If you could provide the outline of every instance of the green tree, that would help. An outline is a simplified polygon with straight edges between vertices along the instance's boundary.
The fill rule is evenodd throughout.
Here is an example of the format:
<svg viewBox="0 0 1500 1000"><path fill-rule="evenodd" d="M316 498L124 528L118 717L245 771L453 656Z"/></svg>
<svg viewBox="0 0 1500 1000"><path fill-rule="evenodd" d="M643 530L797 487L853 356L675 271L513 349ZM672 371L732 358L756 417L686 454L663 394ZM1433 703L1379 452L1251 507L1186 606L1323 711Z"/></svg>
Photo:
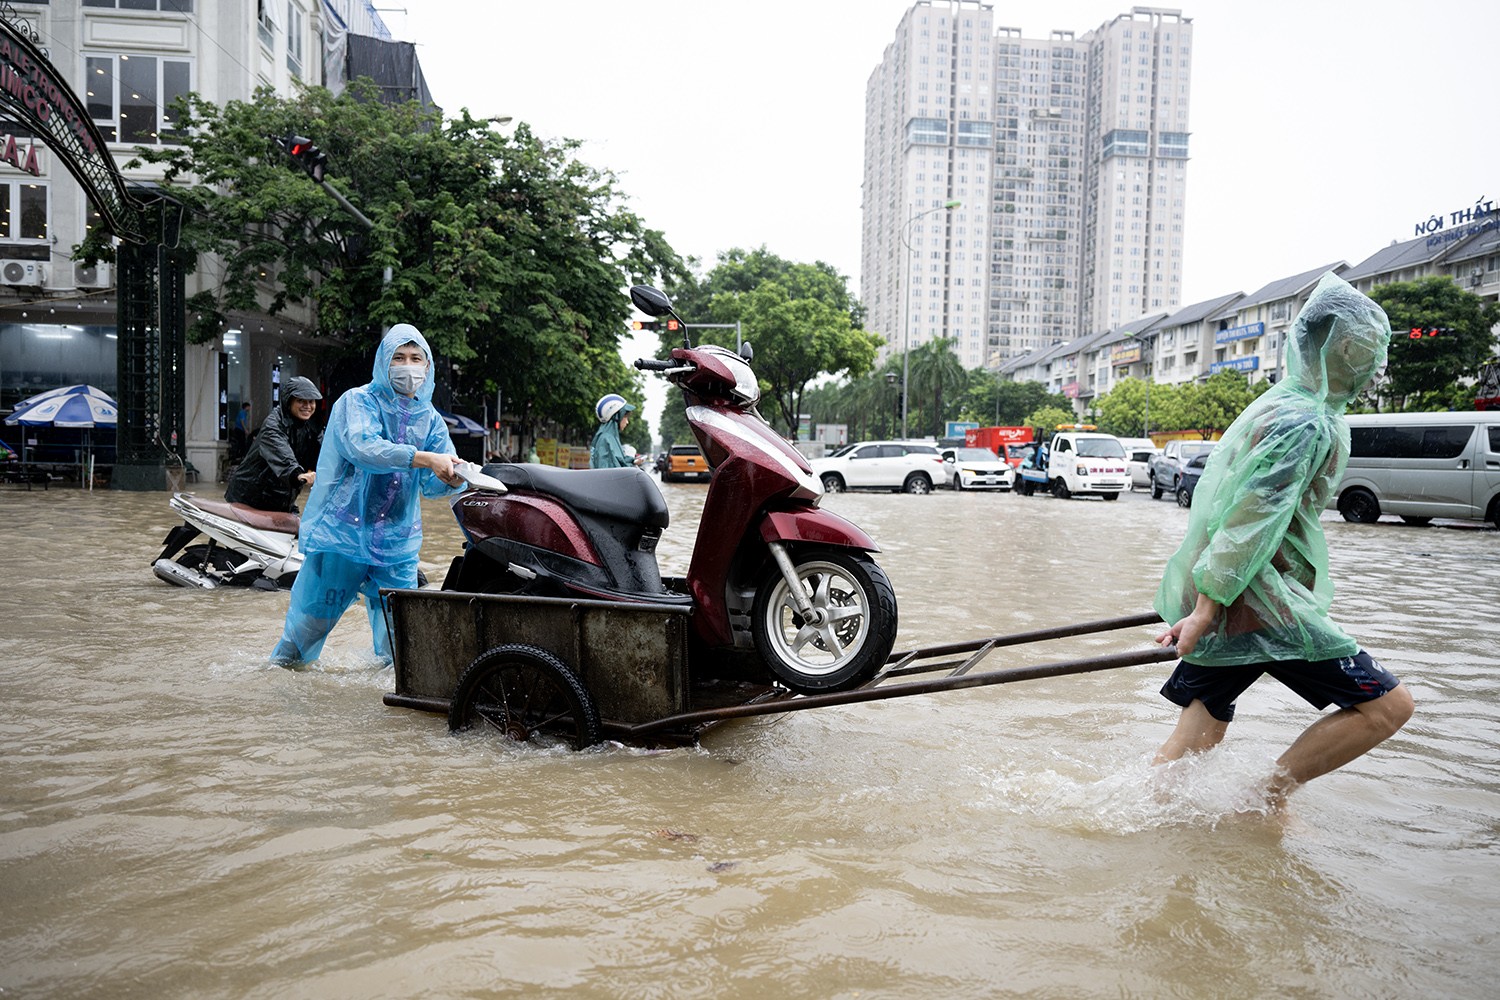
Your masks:
<svg viewBox="0 0 1500 1000"><path fill-rule="evenodd" d="M661 439L664 450L669 450L671 445L695 443L695 439L686 418L686 412L682 402L681 393L674 387L670 387L661 422Z"/></svg>
<svg viewBox="0 0 1500 1000"><path fill-rule="evenodd" d="M1067 409L1070 405L1065 395L1049 393L1045 386L1036 381L1018 382L1004 380L994 375L974 371L960 407L960 418L975 421L987 426L1023 426L1028 415L1044 406L1052 406Z"/></svg>
<svg viewBox="0 0 1500 1000"><path fill-rule="evenodd" d="M960 360L953 350L954 338L938 337L910 351L909 368L910 385L908 394L909 400L921 399L932 401L930 407L924 405L919 415L921 421L914 426L926 426L935 439L944 436L946 422L950 415L944 404L945 391L952 402L951 408L956 416L963 391L967 388L969 377ZM908 426L913 426L909 415Z"/></svg>
<svg viewBox="0 0 1500 1000"><path fill-rule="evenodd" d="M1250 386L1245 376L1239 372L1226 370L1212 374L1203 384L1190 384L1179 387L1179 405L1181 413L1181 429L1196 430L1206 440L1222 433L1258 394Z"/></svg>
<svg viewBox="0 0 1500 1000"><path fill-rule="evenodd" d="M1072 423L1076 422L1074 413L1071 409L1050 405L1046 405L1026 416L1023 426L1039 429L1044 440L1060 424Z"/></svg>
<svg viewBox="0 0 1500 1000"><path fill-rule="evenodd" d="M182 144L137 150L139 157L162 167L164 183L188 208L181 245L214 262L215 280L187 302L194 341L210 340L226 327L230 313L265 310L274 316L293 303L315 303L319 336L338 337L351 352L368 358L384 326L403 321L419 326L444 361L461 363L468 392L489 397L502 390L508 410L529 424L548 419L580 431L592 431L592 405L601 394L639 385L617 354L629 307L621 286L686 273L664 238L626 208L614 176L575 159L576 142L540 140L524 123L505 135L465 112L447 121L413 103L394 107L379 102L367 80L336 97L317 87L286 99L263 88L249 101L216 106L191 94L181 105ZM270 136L308 134L329 156L327 179L370 219L368 232L293 164ZM108 256L100 235L85 243L85 252Z"/></svg>
<svg viewBox="0 0 1500 1000"><path fill-rule="evenodd" d="M1406 397L1426 393L1448 397L1458 381L1475 377L1479 366L1495 352L1493 329L1500 320L1500 307L1460 288L1447 275L1376 286L1370 295L1386 312L1394 329L1386 371L1385 393L1404 403ZM1408 331L1412 328L1440 328L1440 335L1412 338Z"/></svg>
<svg viewBox="0 0 1500 1000"><path fill-rule="evenodd" d="M1099 414L1098 425L1102 431L1122 437L1136 437L1145 436L1148 386L1145 381L1137 378L1127 378L1115 384L1108 393L1096 400L1096 406ZM1150 386L1154 397L1157 387Z"/></svg>

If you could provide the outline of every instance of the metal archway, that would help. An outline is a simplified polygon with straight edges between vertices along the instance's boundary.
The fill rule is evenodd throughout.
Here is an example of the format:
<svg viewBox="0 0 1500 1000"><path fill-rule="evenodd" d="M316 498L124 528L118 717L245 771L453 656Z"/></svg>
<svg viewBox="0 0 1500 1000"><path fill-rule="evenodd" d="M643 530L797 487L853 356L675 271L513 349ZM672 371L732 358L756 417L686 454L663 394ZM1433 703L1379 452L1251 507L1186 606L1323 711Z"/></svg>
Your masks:
<svg viewBox="0 0 1500 1000"><path fill-rule="evenodd" d="M122 241L117 251L117 454L112 486L132 490L157 490L168 484L167 467L185 467L185 255L175 249L182 205L159 190L149 192L150 202L134 197L83 101L57 71L25 27L0 14L0 110L31 129L78 182L100 212L105 229Z"/></svg>

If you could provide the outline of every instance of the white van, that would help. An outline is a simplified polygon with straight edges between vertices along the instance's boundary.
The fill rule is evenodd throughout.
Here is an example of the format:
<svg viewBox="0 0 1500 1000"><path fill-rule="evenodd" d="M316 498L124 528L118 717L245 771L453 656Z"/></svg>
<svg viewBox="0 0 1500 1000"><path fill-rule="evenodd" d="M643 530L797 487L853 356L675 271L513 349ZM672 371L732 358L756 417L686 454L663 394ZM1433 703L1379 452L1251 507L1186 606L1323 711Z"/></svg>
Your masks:
<svg viewBox="0 0 1500 1000"><path fill-rule="evenodd" d="M1352 455L1330 506L1335 506L1347 521L1372 524L1383 514L1398 515L1409 524L1425 524L1435 517L1490 521L1500 528L1500 411L1470 411L1349 415Z"/></svg>

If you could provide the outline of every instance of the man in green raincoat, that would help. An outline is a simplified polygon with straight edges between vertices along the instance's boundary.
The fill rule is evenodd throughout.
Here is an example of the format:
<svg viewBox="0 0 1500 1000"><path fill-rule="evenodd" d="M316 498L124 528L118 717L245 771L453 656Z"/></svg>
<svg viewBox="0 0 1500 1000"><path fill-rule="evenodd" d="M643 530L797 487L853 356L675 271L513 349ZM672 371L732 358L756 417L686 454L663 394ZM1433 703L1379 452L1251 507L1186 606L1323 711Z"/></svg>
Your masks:
<svg viewBox="0 0 1500 1000"><path fill-rule="evenodd" d="M1158 764L1218 745L1232 720L1237 697L1262 675L1268 673L1319 709L1335 703L1340 709L1315 721L1281 757L1266 787L1267 802L1277 808L1293 788L1359 757L1398 731L1414 711L1408 688L1365 652L1328 617L1333 591L1320 516L1339 481L1348 458L1350 437L1343 410L1384 364L1391 329L1383 309L1331 272L1321 279L1287 337L1285 377L1236 418L1211 456L1194 494L1186 537L1167 565L1154 606L1171 627L1157 642L1176 645L1183 658L1161 693L1183 709L1177 727L1157 755Z"/></svg>

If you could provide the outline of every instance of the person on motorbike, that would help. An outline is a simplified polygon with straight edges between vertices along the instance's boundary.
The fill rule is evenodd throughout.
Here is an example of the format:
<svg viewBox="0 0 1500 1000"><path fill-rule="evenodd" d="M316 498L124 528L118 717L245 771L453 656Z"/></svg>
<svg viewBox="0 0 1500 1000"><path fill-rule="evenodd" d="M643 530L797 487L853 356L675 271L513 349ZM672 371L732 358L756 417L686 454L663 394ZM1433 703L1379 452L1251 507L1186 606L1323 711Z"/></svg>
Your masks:
<svg viewBox="0 0 1500 1000"><path fill-rule="evenodd" d="M595 407L595 413L600 425L592 440L590 456L590 467L596 469L630 467L634 463L625 454L621 443L620 434L628 423L629 414L636 408L619 395L612 393L600 398Z"/></svg>
<svg viewBox="0 0 1500 1000"><path fill-rule="evenodd" d="M364 596L376 655L390 663L389 627L379 589L418 587L418 557L422 540L420 497L442 497L462 490L464 482L455 469L457 458L445 421L432 404L432 352L422 334L411 324L396 324L385 334L377 352L371 382L342 394L332 407L313 488L300 524L299 543L307 558L294 583L283 632L269 659L287 668L317 659L328 634L358 594Z"/></svg>
<svg viewBox="0 0 1500 1000"><path fill-rule="evenodd" d="M313 484L324 431L313 418L322 395L309 379L299 376L293 378L283 387L281 404L269 414L231 475L225 493L226 500L260 510L297 513L295 502L302 488Z"/></svg>

